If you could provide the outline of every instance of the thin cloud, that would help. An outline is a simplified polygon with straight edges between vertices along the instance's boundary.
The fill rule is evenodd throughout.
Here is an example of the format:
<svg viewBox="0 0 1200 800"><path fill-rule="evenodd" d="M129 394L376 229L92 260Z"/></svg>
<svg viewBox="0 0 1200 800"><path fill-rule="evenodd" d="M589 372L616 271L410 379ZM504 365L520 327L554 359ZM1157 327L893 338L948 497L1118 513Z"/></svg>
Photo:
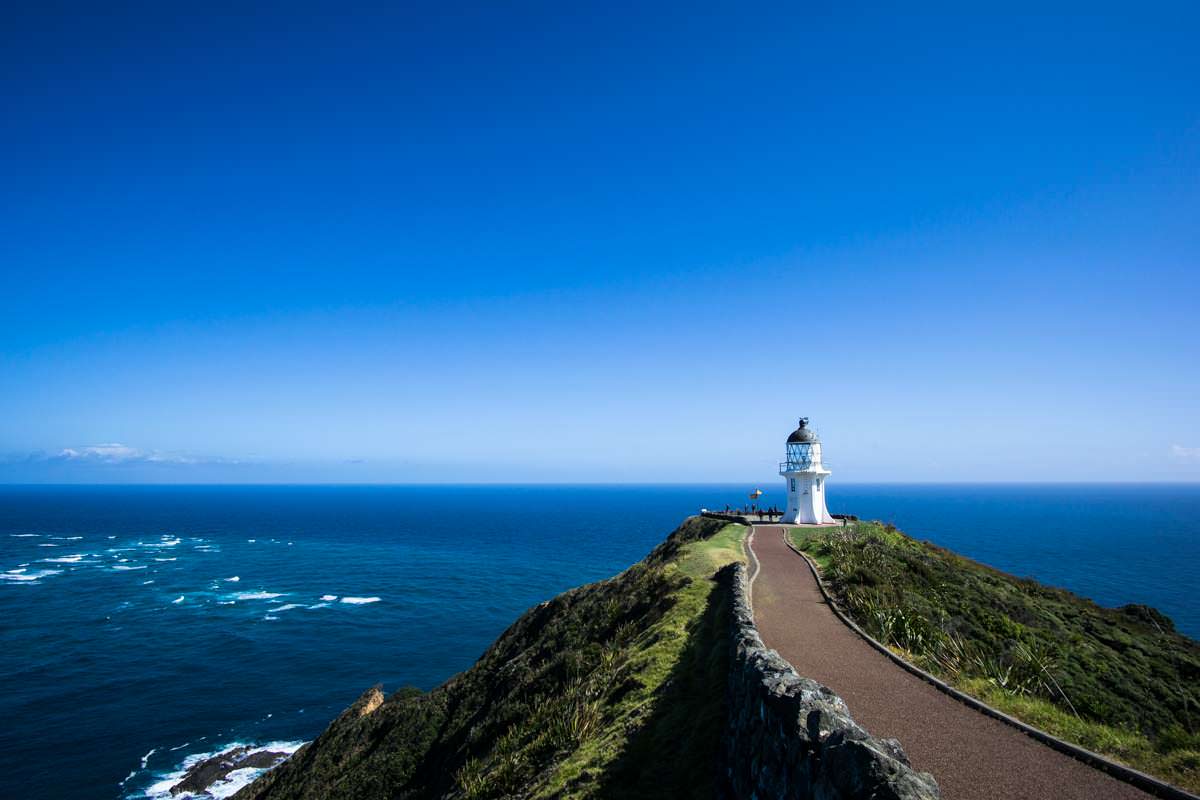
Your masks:
<svg viewBox="0 0 1200 800"><path fill-rule="evenodd" d="M51 461L92 464L118 465L123 464L191 464L202 463L199 459L184 454L163 452L155 450L146 450L117 443L104 443L100 444L65 448L47 459Z"/></svg>
<svg viewBox="0 0 1200 800"><path fill-rule="evenodd" d="M1173 458L1184 461L1193 461L1200 462L1200 447L1188 447L1177 444L1173 444L1170 451Z"/></svg>

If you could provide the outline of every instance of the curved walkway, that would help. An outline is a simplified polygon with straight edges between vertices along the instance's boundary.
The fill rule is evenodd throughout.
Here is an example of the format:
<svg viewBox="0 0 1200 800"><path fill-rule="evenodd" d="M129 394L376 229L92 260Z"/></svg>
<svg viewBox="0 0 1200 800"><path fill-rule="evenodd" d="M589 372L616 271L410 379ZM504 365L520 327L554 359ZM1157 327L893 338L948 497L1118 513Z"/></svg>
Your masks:
<svg viewBox="0 0 1200 800"><path fill-rule="evenodd" d="M916 769L933 773L946 800L989 800L1007 798L1035 800L1147 800L1148 794L1054 750L1007 725L969 708L894 664L839 620L824 601L807 563L783 543L783 528L777 525L753 525L752 546L760 565L751 590L755 620L765 645L778 651L800 674L825 684L846 701L853 718L875 736L897 738Z"/></svg>

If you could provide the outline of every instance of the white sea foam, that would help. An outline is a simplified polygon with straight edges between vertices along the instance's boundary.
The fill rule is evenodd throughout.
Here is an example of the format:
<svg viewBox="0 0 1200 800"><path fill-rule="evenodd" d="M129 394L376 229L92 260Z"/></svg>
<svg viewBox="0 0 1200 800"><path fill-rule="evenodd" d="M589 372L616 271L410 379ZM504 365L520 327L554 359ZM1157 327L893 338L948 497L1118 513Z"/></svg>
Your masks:
<svg viewBox="0 0 1200 800"><path fill-rule="evenodd" d="M196 795L189 793L171 794L170 789L184 778L191 767L208 759L247 745L238 741L213 751L188 755L172 772L161 772L156 774L157 781L139 793L127 796L131 798L142 798L146 800L187 800L191 798L212 798L216 800L224 800L231 797L267 770L256 768L246 768L232 771L223 779L215 782L207 788L207 793ZM246 755L265 751L284 752L290 756L305 742L272 742L249 750Z"/></svg>
<svg viewBox="0 0 1200 800"><path fill-rule="evenodd" d="M254 592L243 592L235 595L235 599L242 600L257 600L261 599L268 600L283 596L287 593L277 593L262 591Z"/></svg>
<svg viewBox="0 0 1200 800"><path fill-rule="evenodd" d="M320 600L325 601L334 601L338 599L337 595L328 594L320 596Z"/></svg>
<svg viewBox="0 0 1200 800"><path fill-rule="evenodd" d="M42 547L57 547L60 545L53 543L41 543L37 546Z"/></svg>
<svg viewBox="0 0 1200 800"><path fill-rule="evenodd" d="M272 621L280 619L276 616L268 614L269 615L264 615L263 619L265 620Z"/></svg>
<svg viewBox="0 0 1200 800"><path fill-rule="evenodd" d="M154 579L150 579L142 582L142 585L147 585L156 583Z"/></svg>
<svg viewBox="0 0 1200 800"><path fill-rule="evenodd" d="M308 609L317 609L322 608L329 607L330 603L328 602L320 602L315 604L307 606Z"/></svg>
<svg viewBox="0 0 1200 800"><path fill-rule="evenodd" d="M55 570L51 569L28 572L24 569L0 573L0 579L14 581L36 581L41 578L61 574L63 570Z"/></svg>
<svg viewBox="0 0 1200 800"><path fill-rule="evenodd" d="M55 540L66 541L74 541L83 539L83 536L70 536L66 537L58 536L53 536L48 538Z"/></svg>
<svg viewBox="0 0 1200 800"><path fill-rule="evenodd" d="M122 564L112 565L111 569L117 571L124 571L143 570L147 568L146 566L142 565L131 566Z"/></svg>
<svg viewBox="0 0 1200 800"><path fill-rule="evenodd" d="M68 556L52 558L41 559L42 562L47 563L79 563L84 558L85 554L77 554Z"/></svg>
<svg viewBox="0 0 1200 800"><path fill-rule="evenodd" d="M145 769L147 765L149 759L158 748L153 748L143 756L141 760L141 768Z"/></svg>
<svg viewBox="0 0 1200 800"><path fill-rule="evenodd" d="M42 534L26 533L21 534L11 534L9 535L15 538L25 538L40 537Z"/></svg>
<svg viewBox="0 0 1200 800"><path fill-rule="evenodd" d="M382 599L379 597L343 597L341 600L342 603L357 605L379 602Z"/></svg>
<svg viewBox="0 0 1200 800"><path fill-rule="evenodd" d="M220 605L232 605L236 603L237 602L233 600L230 600L226 601L218 601L217 604Z"/></svg>
<svg viewBox="0 0 1200 800"><path fill-rule="evenodd" d="M247 539L247 542L250 543L256 543L257 540L252 538L251 539Z"/></svg>
<svg viewBox="0 0 1200 800"><path fill-rule="evenodd" d="M269 608L268 613L276 613L303 607L302 604L289 603L281 606Z"/></svg>
<svg viewBox="0 0 1200 800"><path fill-rule="evenodd" d="M180 595L177 599L176 599L172 601L172 604L177 604L181 603L185 600L185 596Z"/></svg>
<svg viewBox="0 0 1200 800"><path fill-rule="evenodd" d="M225 579L223 579L227 582L239 582L241 577L237 576L233 576Z"/></svg>
<svg viewBox="0 0 1200 800"><path fill-rule="evenodd" d="M160 562L170 562L175 561L178 559L175 557L164 558L162 557L155 557L153 561Z"/></svg>

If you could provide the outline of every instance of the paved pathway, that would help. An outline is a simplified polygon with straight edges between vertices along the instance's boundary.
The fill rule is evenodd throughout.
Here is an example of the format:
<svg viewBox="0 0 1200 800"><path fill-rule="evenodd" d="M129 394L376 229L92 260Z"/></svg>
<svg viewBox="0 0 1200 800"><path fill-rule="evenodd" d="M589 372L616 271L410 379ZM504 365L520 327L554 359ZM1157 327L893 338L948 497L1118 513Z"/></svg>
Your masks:
<svg viewBox="0 0 1200 800"><path fill-rule="evenodd" d="M1028 737L1012 727L973 710L897 666L863 640L836 617L823 598L806 562L784 544L780 525L754 525L752 547L761 565L751 588L756 623L766 645L778 651L801 674L829 686L847 702L853 718L875 736L898 738L915 768L934 774L946 800L1019 798L1033 800L1145 800L1151 796Z"/></svg>

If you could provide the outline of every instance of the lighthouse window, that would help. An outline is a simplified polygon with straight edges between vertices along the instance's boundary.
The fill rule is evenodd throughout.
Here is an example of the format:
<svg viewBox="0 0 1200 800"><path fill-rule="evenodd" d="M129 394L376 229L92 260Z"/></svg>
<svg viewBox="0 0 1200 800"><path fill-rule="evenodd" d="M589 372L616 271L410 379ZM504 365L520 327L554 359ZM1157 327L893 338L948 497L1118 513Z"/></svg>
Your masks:
<svg viewBox="0 0 1200 800"><path fill-rule="evenodd" d="M793 479L790 479L790 488L792 492L795 492L796 488L795 481L794 477Z"/></svg>

